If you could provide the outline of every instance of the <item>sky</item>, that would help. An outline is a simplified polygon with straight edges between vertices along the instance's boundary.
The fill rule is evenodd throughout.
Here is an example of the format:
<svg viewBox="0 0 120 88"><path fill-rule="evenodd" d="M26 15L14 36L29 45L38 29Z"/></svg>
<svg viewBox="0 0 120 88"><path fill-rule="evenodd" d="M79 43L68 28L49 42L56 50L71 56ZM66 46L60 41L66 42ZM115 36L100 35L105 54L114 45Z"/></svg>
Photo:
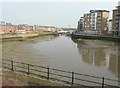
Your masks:
<svg viewBox="0 0 120 88"><path fill-rule="evenodd" d="M46 1L42 2L33 0L25 2L22 1L20 2L16 2L14 1L10 2L6 1L7 2L1 2L0 5L0 21L11 22L9 23L18 24L23 24L36 25L47 26L64 27L77 27L77 23L80 17L83 16L84 13L88 13L91 10L98 9L102 9L110 11L110 18L112 18L112 10L118 5L118 1L116 0L117 1L112 0L114 1L99 2L102 0L98 1L89 1L84 0L80 2L76 1L58 2L53 1L51 2Z"/></svg>

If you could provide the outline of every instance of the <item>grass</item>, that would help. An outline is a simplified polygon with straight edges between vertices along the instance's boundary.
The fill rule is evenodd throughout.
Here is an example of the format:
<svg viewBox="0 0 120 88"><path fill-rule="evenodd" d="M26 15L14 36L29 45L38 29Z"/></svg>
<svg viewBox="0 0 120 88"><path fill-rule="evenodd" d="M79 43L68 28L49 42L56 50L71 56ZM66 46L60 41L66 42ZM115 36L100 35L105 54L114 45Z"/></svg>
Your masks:
<svg viewBox="0 0 120 88"><path fill-rule="evenodd" d="M2 42L9 41L25 41L32 38L44 36L49 35L53 35L53 32L44 32L40 31L42 32L37 32L24 34L10 34L2 35L2 37L3 35Z"/></svg>
<svg viewBox="0 0 120 88"><path fill-rule="evenodd" d="M36 78L31 76L25 75L18 73L17 73L10 71L5 71L4 69L2 76L2 78L3 86L7 85L6 86L12 85L10 84L11 82L13 86L63 86L63 85L58 83L43 79L39 78Z"/></svg>

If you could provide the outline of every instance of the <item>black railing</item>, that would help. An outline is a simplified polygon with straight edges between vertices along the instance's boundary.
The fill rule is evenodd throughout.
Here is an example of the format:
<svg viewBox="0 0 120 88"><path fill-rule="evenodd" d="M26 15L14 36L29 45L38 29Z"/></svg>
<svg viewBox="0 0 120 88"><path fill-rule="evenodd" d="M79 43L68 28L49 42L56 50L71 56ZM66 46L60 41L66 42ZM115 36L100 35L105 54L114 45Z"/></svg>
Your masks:
<svg viewBox="0 0 120 88"><path fill-rule="evenodd" d="M7 60L3 60L2 63L3 68L8 69L12 71L18 72L22 72L23 74L27 74L27 75L39 77L44 78L48 80L58 81L72 86L83 86L89 88L87 87L91 88L95 88L95 86L100 86L98 87L105 88L107 86L109 88L118 88L120 87L113 84L110 84L114 82L115 83L119 84L120 82L119 80L108 79L108 78L94 76L83 74L67 71L62 70L48 67L34 65L32 64L24 63L15 61ZM108 81L111 83L106 83L106 81Z"/></svg>

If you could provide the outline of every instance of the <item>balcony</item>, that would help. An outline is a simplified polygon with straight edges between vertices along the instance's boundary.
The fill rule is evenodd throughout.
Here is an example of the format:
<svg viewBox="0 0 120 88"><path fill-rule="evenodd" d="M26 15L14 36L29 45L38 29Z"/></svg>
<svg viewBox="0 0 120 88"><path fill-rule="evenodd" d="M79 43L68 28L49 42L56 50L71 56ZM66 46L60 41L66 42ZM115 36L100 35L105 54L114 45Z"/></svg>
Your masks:
<svg viewBox="0 0 120 88"><path fill-rule="evenodd" d="M116 20L120 19L118 16L114 18L116 19L114 20Z"/></svg>

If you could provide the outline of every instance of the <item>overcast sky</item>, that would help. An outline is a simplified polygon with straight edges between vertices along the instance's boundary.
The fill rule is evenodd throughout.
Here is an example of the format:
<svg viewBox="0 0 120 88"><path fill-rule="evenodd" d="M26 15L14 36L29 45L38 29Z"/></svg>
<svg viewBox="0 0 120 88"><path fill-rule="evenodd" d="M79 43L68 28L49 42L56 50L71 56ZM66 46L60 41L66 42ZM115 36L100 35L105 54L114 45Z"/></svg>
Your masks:
<svg viewBox="0 0 120 88"><path fill-rule="evenodd" d="M98 9L102 9L109 10L110 12L110 19L112 16L112 10L116 8L114 7L118 5L118 1L110 2L88 2L84 1L86 2L2 2L2 9L1 8L0 10L2 10L2 15L0 19L6 22L10 22L14 24L20 24L41 25L47 26L47 25L51 26L62 27L68 27L70 24L70 27L77 27L77 23L80 17L84 15L82 14L89 12L91 10ZM33 1L35 0L31 0Z"/></svg>

